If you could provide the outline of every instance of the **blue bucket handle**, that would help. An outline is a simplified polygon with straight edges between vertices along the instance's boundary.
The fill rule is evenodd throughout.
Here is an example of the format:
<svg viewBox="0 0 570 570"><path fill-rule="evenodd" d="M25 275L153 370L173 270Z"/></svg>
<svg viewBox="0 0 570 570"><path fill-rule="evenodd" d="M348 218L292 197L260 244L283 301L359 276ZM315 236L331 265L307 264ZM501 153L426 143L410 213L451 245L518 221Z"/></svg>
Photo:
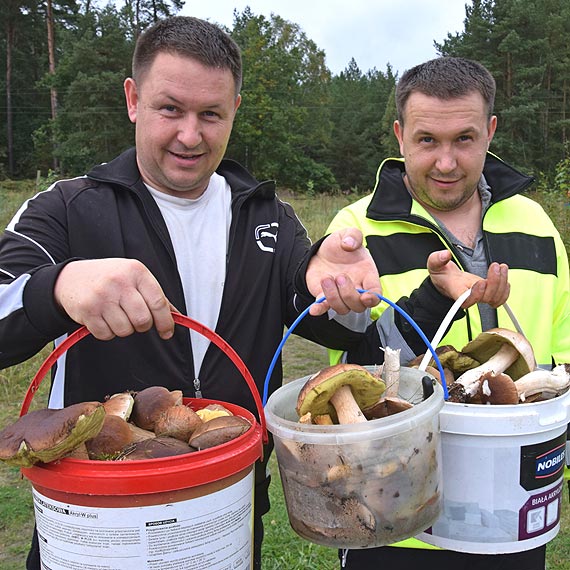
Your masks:
<svg viewBox="0 0 570 570"><path fill-rule="evenodd" d="M449 396L445 379L443 368L434 348L421 329L408 313L400 307L388 299L379 294L375 293L380 300L385 302L402 315L409 322L419 335L431 353L439 372L444 393L444 399L447 400ZM299 315L288 329L276 350L266 375L262 400L264 408L267 402L269 382L276 363L284 345L290 335L299 323L308 313L313 305L323 302L327 298L323 297L316 300L303 311ZM357 289L359 293L365 293L366 291L361 289Z"/></svg>

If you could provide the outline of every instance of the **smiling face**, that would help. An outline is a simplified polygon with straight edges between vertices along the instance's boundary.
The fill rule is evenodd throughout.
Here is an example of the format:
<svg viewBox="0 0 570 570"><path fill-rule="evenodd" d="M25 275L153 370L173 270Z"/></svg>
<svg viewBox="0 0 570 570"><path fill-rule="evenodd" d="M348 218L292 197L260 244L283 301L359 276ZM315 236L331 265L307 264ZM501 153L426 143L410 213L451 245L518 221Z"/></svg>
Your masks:
<svg viewBox="0 0 570 570"><path fill-rule="evenodd" d="M137 85L131 77L124 84L129 119L136 124L137 163L144 181L151 186L167 194L196 199L205 191L210 178L222 159L227 147L235 115L241 101L240 96L236 96L234 79L230 70L207 67L194 59L160 51Z"/></svg>
<svg viewBox="0 0 570 570"><path fill-rule="evenodd" d="M403 127L398 120L394 125L394 131L399 143L400 151L405 158L406 184L416 199L429 210L450 212L466 204L475 194L485 161L485 157L496 128L496 116L488 119L487 108L480 93L474 92L461 97L445 100L415 92L408 98L405 108Z"/></svg>

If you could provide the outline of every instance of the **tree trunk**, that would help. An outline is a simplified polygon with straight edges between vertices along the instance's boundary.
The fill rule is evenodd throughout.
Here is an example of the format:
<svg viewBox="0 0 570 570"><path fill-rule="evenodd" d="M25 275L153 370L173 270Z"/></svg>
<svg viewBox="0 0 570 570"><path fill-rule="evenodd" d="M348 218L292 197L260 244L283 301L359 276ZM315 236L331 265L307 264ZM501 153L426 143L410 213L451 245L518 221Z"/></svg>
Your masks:
<svg viewBox="0 0 570 570"><path fill-rule="evenodd" d="M55 74L55 51L54 28L53 21L52 0L47 0L47 33L48 45L49 67L50 76ZM53 85L50 89L51 113L52 122L55 122L57 114L57 92ZM59 165L57 157L54 151L53 164L54 170L57 170ZM54 149L55 151L55 141L54 143Z"/></svg>
<svg viewBox="0 0 570 570"><path fill-rule="evenodd" d="M6 125L7 129L7 147L8 169L8 174L13 177L14 171L14 159L13 136L13 120L12 99L11 95L12 87L12 52L15 34L14 24L10 18L8 18L6 28L6 107L7 121Z"/></svg>

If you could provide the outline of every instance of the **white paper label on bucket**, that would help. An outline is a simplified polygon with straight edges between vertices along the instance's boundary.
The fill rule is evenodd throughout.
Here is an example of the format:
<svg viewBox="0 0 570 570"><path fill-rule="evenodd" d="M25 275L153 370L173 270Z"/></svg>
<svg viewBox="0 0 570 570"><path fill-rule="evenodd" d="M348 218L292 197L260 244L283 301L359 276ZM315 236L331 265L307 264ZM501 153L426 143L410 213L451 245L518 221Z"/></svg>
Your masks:
<svg viewBox="0 0 570 570"><path fill-rule="evenodd" d="M469 553L494 554L524 551L544 544L555 537L559 530L566 442L566 430L557 436L544 442L540 434L512 437L480 437L443 433L443 513L430 529L418 536L422 540L443 548Z"/></svg>
<svg viewBox="0 0 570 570"><path fill-rule="evenodd" d="M36 522L40 547L42 567L52 570L204 570L224 570L228 569L245 570L251 568L253 515L253 471L237 483L205 496L173 503L142 507L108 508L77 506L52 500L33 490Z"/></svg>

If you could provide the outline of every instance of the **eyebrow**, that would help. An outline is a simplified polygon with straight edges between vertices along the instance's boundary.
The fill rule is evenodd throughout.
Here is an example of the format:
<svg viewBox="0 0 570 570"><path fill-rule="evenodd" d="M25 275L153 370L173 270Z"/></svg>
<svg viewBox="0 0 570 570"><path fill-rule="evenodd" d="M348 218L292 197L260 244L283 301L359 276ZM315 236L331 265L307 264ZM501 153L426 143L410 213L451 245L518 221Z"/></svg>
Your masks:
<svg viewBox="0 0 570 570"><path fill-rule="evenodd" d="M430 131L423 129L414 131L413 136L428 136L433 137L438 135L433 132L434 131ZM468 134L477 133L479 130L473 127L469 127L458 132L454 134L454 137L460 136Z"/></svg>

